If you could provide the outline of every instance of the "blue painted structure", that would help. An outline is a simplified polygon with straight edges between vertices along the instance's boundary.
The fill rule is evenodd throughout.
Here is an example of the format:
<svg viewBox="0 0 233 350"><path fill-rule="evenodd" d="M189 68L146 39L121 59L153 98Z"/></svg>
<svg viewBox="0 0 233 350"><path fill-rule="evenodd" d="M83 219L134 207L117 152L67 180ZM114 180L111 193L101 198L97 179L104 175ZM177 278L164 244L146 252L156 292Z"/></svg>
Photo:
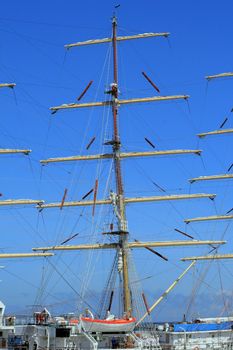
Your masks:
<svg viewBox="0 0 233 350"><path fill-rule="evenodd" d="M174 332L188 332L207 331L217 331L233 329L233 322L223 322L219 323L192 323L188 324L186 323L178 324L174 324Z"/></svg>

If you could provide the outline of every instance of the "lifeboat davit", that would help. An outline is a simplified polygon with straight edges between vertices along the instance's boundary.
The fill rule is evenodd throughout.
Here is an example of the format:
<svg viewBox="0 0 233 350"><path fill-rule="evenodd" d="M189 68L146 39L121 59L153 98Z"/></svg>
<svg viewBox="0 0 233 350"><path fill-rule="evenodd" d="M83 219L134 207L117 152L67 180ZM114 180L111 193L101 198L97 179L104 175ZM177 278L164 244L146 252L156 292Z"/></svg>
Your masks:
<svg viewBox="0 0 233 350"><path fill-rule="evenodd" d="M81 317L81 321L83 329L87 332L102 332L107 333L124 332L128 332L132 331L135 327L136 323L136 318L122 319L96 319L89 317Z"/></svg>

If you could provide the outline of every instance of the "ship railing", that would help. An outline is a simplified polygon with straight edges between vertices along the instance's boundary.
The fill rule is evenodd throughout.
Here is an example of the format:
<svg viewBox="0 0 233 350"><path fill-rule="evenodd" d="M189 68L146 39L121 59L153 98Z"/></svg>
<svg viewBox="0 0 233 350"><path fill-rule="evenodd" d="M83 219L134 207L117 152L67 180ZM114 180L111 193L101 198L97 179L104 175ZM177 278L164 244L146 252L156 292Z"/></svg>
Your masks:
<svg viewBox="0 0 233 350"><path fill-rule="evenodd" d="M233 340L232 338L223 340L219 340L220 335L219 337L211 339L213 340L211 341L207 341L204 339L199 338L198 340L199 341L183 343L185 342L173 344L160 343L161 347L162 350L183 350L187 349L188 350L199 349L228 350L233 350Z"/></svg>
<svg viewBox="0 0 233 350"><path fill-rule="evenodd" d="M29 324L31 325L35 324L35 320L34 317L25 315L18 315L16 316L5 316L3 319L3 323L1 323L5 326L25 325L27 324L28 326Z"/></svg>

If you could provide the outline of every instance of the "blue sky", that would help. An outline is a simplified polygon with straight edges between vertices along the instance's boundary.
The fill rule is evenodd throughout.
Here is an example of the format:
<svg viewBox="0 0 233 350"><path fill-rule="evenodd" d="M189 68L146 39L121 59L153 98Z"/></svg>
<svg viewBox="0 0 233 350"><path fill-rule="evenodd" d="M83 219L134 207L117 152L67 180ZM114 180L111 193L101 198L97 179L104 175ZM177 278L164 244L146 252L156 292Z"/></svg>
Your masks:
<svg viewBox="0 0 233 350"><path fill-rule="evenodd" d="M195 135L199 132L217 129L227 115L229 120L225 127L232 127L232 79L225 79L207 84L203 76L232 70L232 2L194 1L169 1L124 1L118 10L119 35L128 35L145 32L166 31L171 33L169 41L162 38L133 41L119 45L119 87L122 98L152 96L156 93L140 74L144 70L159 87L162 95L175 94L187 94L191 96L189 103L181 102L141 105L120 108L120 126L124 150L151 150L143 137L149 138L158 149L199 148L203 150L202 158L193 155L168 158L136 160L123 163L123 174L126 196L161 194L152 181L157 183L169 193L209 192L218 194L215 203L205 200L129 206L127 212L131 238L154 240L182 239L173 228L185 230L198 239L227 239L228 243L221 251L230 253L232 242L230 223L215 223L195 224L185 227L183 219L202 215L223 214L233 206L231 181L189 185L187 180L193 176L226 172L232 161L232 136L215 137L199 141ZM33 151L29 157L17 156L1 156L1 186L2 198L41 198L47 201L60 201L65 188L68 188L68 200L79 199L93 186L99 170L96 164L75 164L51 165L41 168L39 160L44 158L85 153L85 146L94 135L96 139L89 153L108 151L102 147L101 134L106 138L111 137L111 131L103 130L107 120L111 129L111 117L108 111L100 110L61 112L52 117L47 107L59 104L73 102L91 79L95 82L83 99L85 102L105 99L103 92L111 81L111 69L108 64L109 45L101 45L65 51L64 44L83 40L111 36L111 18L115 2L105 0L100 2L50 1L31 2L23 0L3 3L0 19L0 69L2 82L16 82L15 94L10 90L1 90L0 100L1 116L1 148L29 148ZM28 305L40 303L59 306L62 311L62 301L71 300L66 309L74 309L88 260L84 254L64 254L58 255L49 263L33 260L1 261L5 267L1 272L1 298L10 311L28 312ZM38 213L34 208L2 208L0 212L1 246L3 252L30 251L33 246L58 243L73 233L80 232L74 243L88 242L91 238L91 225L99 224L95 240L102 241L101 233L111 218L111 210L103 209L104 221L98 222L101 209L97 211L94 223L90 222L91 208L82 213L80 209L63 210ZM186 311L198 277L205 280L198 293L189 316L203 312L202 316L225 312L223 304L227 301L230 309L231 291L230 261L208 265L202 264L182 282L155 315L155 319L180 318ZM167 264L146 251L134 252L136 265L142 278L148 278L143 286L150 304L160 295L185 267L179 260L182 256L208 253L209 247L159 251L170 258ZM102 283L101 278L109 269L112 253L99 253L92 258L92 262L99 270L92 270L89 289L95 289L99 295ZM103 197L106 177L111 174L110 187L114 185L108 162L104 162L99 178L100 184L99 198ZM66 278L66 282L53 268L54 264ZM211 300L210 307L205 307L205 300ZM71 290L67 283L76 286ZM89 300L94 301L91 294Z"/></svg>

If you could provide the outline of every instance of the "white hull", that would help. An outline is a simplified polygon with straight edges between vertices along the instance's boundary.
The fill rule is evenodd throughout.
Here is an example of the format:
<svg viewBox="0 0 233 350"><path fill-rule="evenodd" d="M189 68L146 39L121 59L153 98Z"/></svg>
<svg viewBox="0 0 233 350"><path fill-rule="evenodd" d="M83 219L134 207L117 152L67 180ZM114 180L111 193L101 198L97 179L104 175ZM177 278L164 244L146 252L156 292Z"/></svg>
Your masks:
<svg viewBox="0 0 233 350"><path fill-rule="evenodd" d="M201 350L233 350L233 331L231 328L227 329L223 329L204 331L192 330L194 331L185 331L185 327L183 331L175 331L165 330L161 331L159 329L158 332L161 348L164 350ZM216 323L217 327L222 324ZM195 326L195 324L190 324L190 326ZM207 324L203 324L204 326L207 325L208 327L208 322ZM181 329L183 324L180 324Z"/></svg>
<svg viewBox="0 0 233 350"><path fill-rule="evenodd" d="M128 349L132 350L135 349L140 350L144 349L161 350L158 339L158 337L149 333L143 334L139 337L134 333L129 331L125 334L125 332L120 333L103 333L97 336L82 330L80 331L77 326L70 327L68 326L57 326L53 325L32 325L16 326L15 333L17 337L17 342L14 343L15 339L14 335L10 344L9 350L40 350L44 349L49 350L59 350L63 349L70 350L98 350L105 349L103 350L112 349ZM57 333L57 329L62 330L70 329L69 335L60 337Z"/></svg>

